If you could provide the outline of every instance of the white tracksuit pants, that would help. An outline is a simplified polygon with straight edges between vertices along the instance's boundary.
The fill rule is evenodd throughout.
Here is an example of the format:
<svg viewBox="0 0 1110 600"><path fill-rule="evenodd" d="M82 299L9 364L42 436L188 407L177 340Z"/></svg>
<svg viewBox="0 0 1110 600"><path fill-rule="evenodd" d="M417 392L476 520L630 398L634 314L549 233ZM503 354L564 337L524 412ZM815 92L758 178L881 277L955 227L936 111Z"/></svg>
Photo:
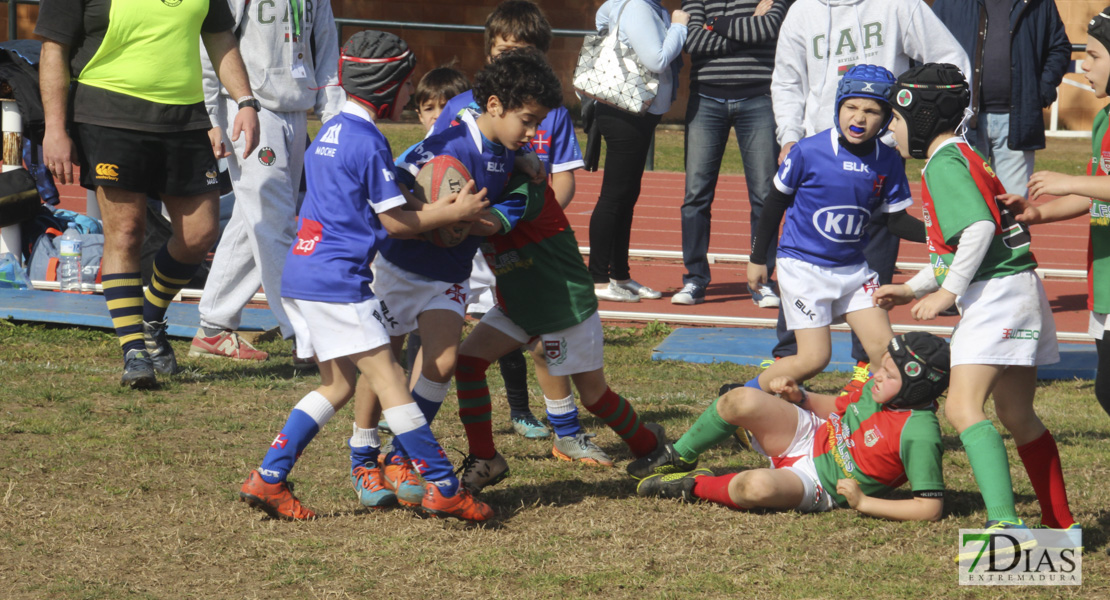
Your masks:
<svg viewBox="0 0 1110 600"><path fill-rule="evenodd" d="M293 329L280 301L281 279L286 255L295 236L295 216L307 137L307 116L305 112L274 113L263 108L258 115L260 138L257 148L246 159L242 157L244 137L234 143L230 141L231 129L238 108L232 99L221 96L222 104L218 115L223 130L225 147L233 148L233 156L228 158L229 171L235 194L234 210L219 242L199 307L201 326L237 330L245 306L261 286L266 293L270 309L278 321L283 338L293 337Z"/></svg>

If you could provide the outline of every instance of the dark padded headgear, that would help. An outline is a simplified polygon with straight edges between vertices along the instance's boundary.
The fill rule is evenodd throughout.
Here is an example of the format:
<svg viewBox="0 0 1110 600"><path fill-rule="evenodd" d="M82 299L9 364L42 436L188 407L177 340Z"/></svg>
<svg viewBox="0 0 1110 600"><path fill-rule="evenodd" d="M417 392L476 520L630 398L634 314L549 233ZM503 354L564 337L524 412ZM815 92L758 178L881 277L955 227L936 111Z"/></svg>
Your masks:
<svg viewBox="0 0 1110 600"><path fill-rule="evenodd" d="M936 335L924 332L909 332L893 338L888 346L888 352L901 374L902 386L897 396L886 404L893 408L912 409L925 408L932 404L948 388L950 365L950 353L948 344Z"/></svg>
<svg viewBox="0 0 1110 600"><path fill-rule="evenodd" d="M888 70L880 66L867 64L861 64L851 68L843 75L837 87L834 111L834 126L838 131L840 127L839 120L840 109L844 100L853 97L868 98L879 102L882 106L886 117L879 132L880 135L888 126L892 117L890 102L888 95L890 88L896 80L893 74Z"/></svg>
<svg viewBox="0 0 1110 600"><path fill-rule="evenodd" d="M395 106L399 92L414 70L416 58L405 42L396 36L386 32L367 30L352 35L341 50L339 83L346 92L374 108L379 118L388 119L400 108Z"/></svg>
<svg viewBox="0 0 1110 600"><path fill-rule="evenodd" d="M1100 13L1095 15L1089 22L1087 32L1089 36L1095 38L1106 48L1110 51L1110 6L1106 6ZM1110 80L1108 79L1105 92L1110 94Z"/></svg>
<svg viewBox="0 0 1110 600"><path fill-rule="evenodd" d="M966 78L956 66L944 63L928 63L903 72L889 91L889 99L892 106L906 122L909 136L909 153L913 158L924 159L930 143L942 132L955 129L963 120L965 111L970 101L970 93Z"/></svg>

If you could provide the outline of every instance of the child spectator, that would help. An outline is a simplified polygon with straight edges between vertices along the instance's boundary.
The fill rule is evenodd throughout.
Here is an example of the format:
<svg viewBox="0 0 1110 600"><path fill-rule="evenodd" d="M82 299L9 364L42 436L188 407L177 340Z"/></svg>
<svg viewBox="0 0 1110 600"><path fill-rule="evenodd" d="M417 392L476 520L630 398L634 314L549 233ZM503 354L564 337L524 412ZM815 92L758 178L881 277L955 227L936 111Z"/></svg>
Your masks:
<svg viewBox="0 0 1110 600"><path fill-rule="evenodd" d="M885 94L895 79L887 69L872 65L858 65L850 69L839 82L834 107L834 127L796 143L780 167L753 242L747 281L754 290L767 283L766 256L785 213L786 221L778 249L779 284L787 327L799 337L798 354L780 359L746 385L765 390L772 379L786 375L803 382L826 368L831 356L830 323L845 320L863 343L871 362L876 364L893 335L886 313L873 305L871 295L879 286L878 275L869 268L863 253L868 240L868 223L875 212L887 213L887 226L900 237L924 243L924 226L905 211L913 203L902 160L895 150L878 141L891 120L891 109Z"/></svg>
<svg viewBox="0 0 1110 600"><path fill-rule="evenodd" d="M341 54L342 82L349 97L341 112L306 150L307 196L300 212L298 236L288 254L282 283L283 303L293 325L300 358L316 357L322 384L298 403L257 469L252 471L240 491L240 499L276 518L302 520L316 517L294 497L285 480L297 459L322 426L352 397L357 371L378 396L397 439L402 441L428 483L420 504L429 513L478 521L492 517L491 507L476 500L459 484L421 409L410 396L401 369L392 356L386 324L390 313L371 289L370 262L386 234L411 235L478 216L486 204L469 183L455 202L420 211L405 210L406 200L394 180L389 143L375 125L376 118L396 118L411 93L410 76L416 60L404 42L392 34L364 30L348 40ZM372 460L352 463L351 479L364 505L379 507L395 502L397 497L383 488L379 468ZM353 450L374 445L373 438L356 431L350 442Z"/></svg>
<svg viewBox="0 0 1110 600"><path fill-rule="evenodd" d="M746 387L735 388L719 398L675 444L667 444L658 452L630 464L628 473L643 478L636 487L639 495L682 499L689 502L704 499L736 509L767 508L805 512L822 512L846 506L868 515L895 520L939 520L943 511L942 438L936 413L937 401L948 385L949 346L936 335L913 331L892 339L872 378L860 389L849 395L832 396L805 392L791 377L776 378L768 387L782 398ZM714 477L709 469L696 469L699 454L733 436L741 427L753 437L753 448L769 458L772 466ZM893 501L881 498L908 481L914 498Z"/></svg>
<svg viewBox="0 0 1110 600"><path fill-rule="evenodd" d="M566 209L575 194L575 171L584 165L572 118L564 106L550 111L537 129L536 135L526 148L529 155L539 159L561 206ZM530 0L504 0L487 18L485 29L485 44L488 62L494 60L503 52L518 48L533 47L545 53L549 50L552 38L551 27L540 8ZM511 351L498 361L505 385L513 431L532 439L549 437L549 430L534 416L529 407L526 362L521 351ZM459 122L460 111L481 112L481 107L474 101L473 92L467 91L451 99L433 126L432 132L436 133ZM469 309L471 313L484 312L491 306L487 296L477 292L488 287L494 278L483 258L479 255L475 260L475 272L471 282L475 306ZM560 384L563 398L571 393L569 380ZM540 354L532 357L537 365L544 360Z"/></svg>
<svg viewBox="0 0 1110 600"><path fill-rule="evenodd" d="M962 315L951 340L952 374L944 413L958 432L986 507L986 529L1026 528L1015 508L1009 464L1003 440L984 412L986 400L993 396L998 418L1012 435L1042 508L1041 525L1052 528L1077 527L1070 511L1056 442L1034 410L1037 366L1059 361L1056 331L1047 297L1037 273L1029 232L997 199L1005 190L983 157L954 131L962 123L969 96L967 81L955 65L928 63L903 73L889 91L895 114L892 130L903 157L929 158L922 175L923 211L928 233L930 264L905 284L883 286L874 294L877 305L887 307L922 298L911 310L915 320L929 320L955 303Z"/></svg>
<svg viewBox="0 0 1110 600"><path fill-rule="evenodd" d="M537 376L545 395L548 419L556 433L553 453L557 458L608 466L614 464L581 427L573 394L562 392L568 378L574 382L584 406L619 435L637 458L656 450L665 440L662 426L642 422L632 405L609 388L603 370L603 333L589 273L579 251L575 235L551 187L530 183L520 174L509 183L510 195L528 199L522 220L512 232L489 236L481 247L496 276L498 305L490 309L462 344L456 374L460 415L469 441L469 453L462 465L461 482L474 493L503 479L509 472L508 462L495 449L490 418L491 404L485 373L492 361L527 343L546 359L537 365Z"/></svg>
<svg viewBox="0 0 1110 600"><path fill-rule="evenodd" d="M1007 205L1016 215L1017 220L1028 225L1071 219L1089 213L1090 231L1088 243L1089 333L1094 339L1098 356L1098 368L1095 380L1095 395L1104 410L1110 415L1110 345L1110 340L1105 333L1108 325L1107 316L1110 311L1110 229L1110 180L1102 179L1110 173L1110 137L1106 136L1110 113L1110 105L1096 113L1092 129L1092 156L1087 168L1087 176L1074 176L1046 171L1034 172L1028 183L1030 201L1044 194L1062 196L1046 204L1033 207L1020 196L1007 196ZM1082 61L1082 69L1097 98L1106 98L1110 90L1110 6L1090 21L1086 49L1086 59Z"/></svg>
<svg viewBox="0 0 1110 600"><path fill-rule="evenodd" d="M459 160L488 197L497 199L491 209L496 225L472 228L471 235L455 247L443 248L421 239L387 239L374 265L376 293L388 313L388 330L397 349L403 336L418 329L422 339L423 366L411 392L430 423L445 398L454 371L467 300L470 294L468 280L481 235L509 230L516 224L523 209L523 199L502 199L502 192L514 167L515 151L524 146L535 136L537 128L548 111L562 104L560 82L540 52L532 49L522 49L504 54L477 74L473 93L484 109L480 114L463 113L462 124L425 139L399 161L398 176L404 186L411 187L420 168L435 156L447 154ZM394 438L394 448L385 458L384 482L404 504L420 503L421 492L403 440ZM376 401L369 385L360 384L356 406L372 406Z"/></svg>

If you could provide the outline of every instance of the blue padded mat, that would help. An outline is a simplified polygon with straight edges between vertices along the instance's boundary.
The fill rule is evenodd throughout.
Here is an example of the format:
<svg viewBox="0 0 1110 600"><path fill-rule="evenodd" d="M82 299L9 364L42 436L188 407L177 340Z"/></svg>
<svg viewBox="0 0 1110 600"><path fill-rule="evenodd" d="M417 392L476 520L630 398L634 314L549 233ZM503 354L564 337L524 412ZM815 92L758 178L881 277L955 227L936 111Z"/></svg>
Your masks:
<svg viewBox="0 0 1110 600"><path fill-rule="evenodd" d="M697 363L728 362L743 365L757 366L764 360L768 359L777 340L775 331L768 329L730 328L680 328L675 330L658 346L653 350L653 360L674 360ZM1074 379L1093 379L1097 370L1097 357L1094 344L1068 343L1060 345L1061 361L1057 364L1038 368L1038 377L1043 380ZM832 357L827 371L850 371L855 364L850 355L851 349L850 334L842 331L832 331Z"/></svg>
<svg viewBox="0 0 1110 600"><path fill-rule="evenodd" d="M21 321L44 322L112 329L113 327L103 296L96 294L71 294L52 291L0 289L0 317ZM176 302L171 304L167 312L169 323L167 334L173 337L191 339L199 326L199 313L197 304ZM279 326L269 309L243 309L242 320L239 331L266 331Z"/></svg>

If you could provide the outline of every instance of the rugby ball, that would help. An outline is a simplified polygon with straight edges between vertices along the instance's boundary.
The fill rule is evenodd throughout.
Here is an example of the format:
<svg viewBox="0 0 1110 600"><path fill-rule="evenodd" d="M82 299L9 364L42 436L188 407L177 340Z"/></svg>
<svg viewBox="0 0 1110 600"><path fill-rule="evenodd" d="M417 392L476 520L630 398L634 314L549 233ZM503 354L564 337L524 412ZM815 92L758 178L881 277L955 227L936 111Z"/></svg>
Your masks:
<svg viewBox="0 0 1110 600"><path fill-rule="evenodd" d="M465 166L455 157L448 155L440 155L434 157L422 166L416 177L413 191L415 196L426 203L433 203L452 194L460 192L463 187L471 178ZM471 223L458 222L421 234L426 240L440 247L452 247L458 245L469 235Z"/></svg>

